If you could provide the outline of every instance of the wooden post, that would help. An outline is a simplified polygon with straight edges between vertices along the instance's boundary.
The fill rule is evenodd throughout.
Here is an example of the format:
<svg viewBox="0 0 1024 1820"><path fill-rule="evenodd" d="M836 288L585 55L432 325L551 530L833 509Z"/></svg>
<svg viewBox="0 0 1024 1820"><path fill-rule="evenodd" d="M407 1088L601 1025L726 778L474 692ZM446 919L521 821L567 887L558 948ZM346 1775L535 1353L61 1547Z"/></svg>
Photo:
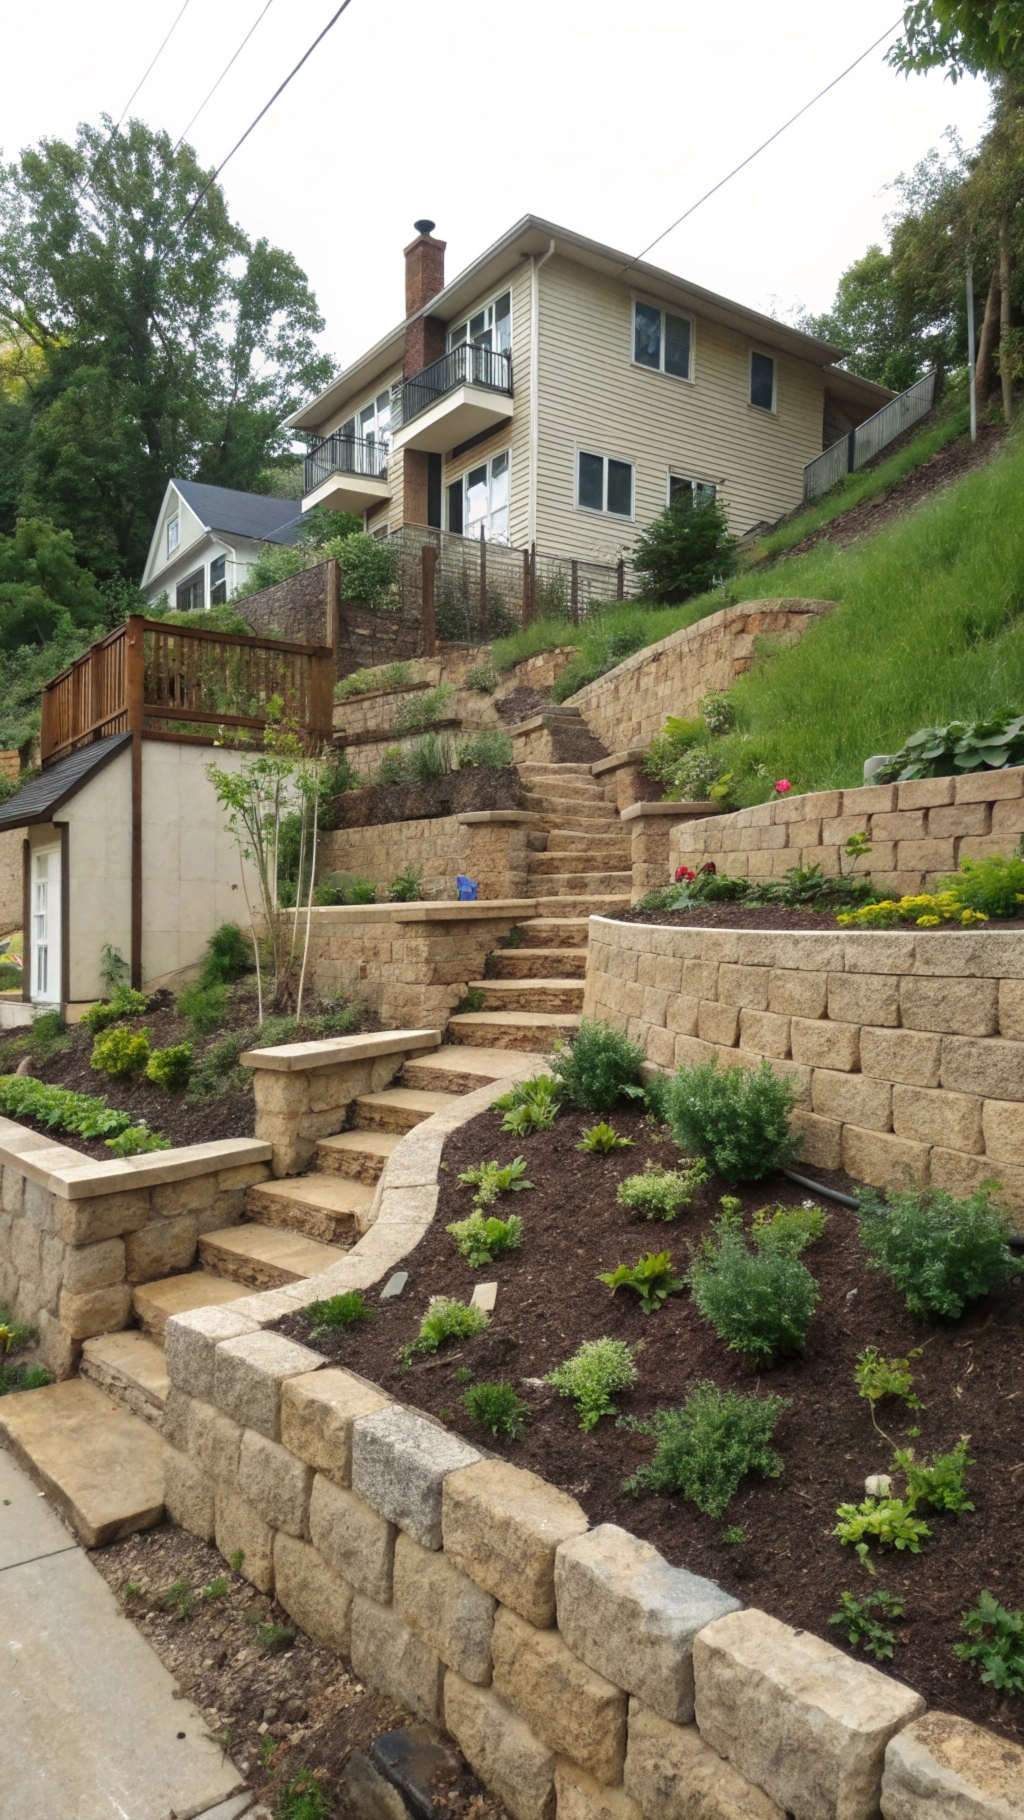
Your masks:
<svg viewBox="0 0 1024 1820"><path fill-rule="evenodd" d="M130 905L130 984L138 990L142 981L143 892L142 886L143 792L142 757L142 739L144 719L145 663L143 621L140 615L128 615L125 660L125 702L127 726L131 736Z"/></svg>
<svg viewBox="0 0 1024 1820"><path fill-rule="evenodd" d="M479 612L478 627L478 636L482 642L486 640L488 625L487 566L485 529L481 524L480 537Z"/></svg>
<svg viewBox="0 0 1024 1820"><path fill-rule="evenodd" d="M524 549L523 554L522 611L522 623L525 627L533 621L533 604L531 590L531 564L530 553L529 549Z"/></svg>
<svg viewBox="0 0 1024 1820"><path fill-rule="evenodd" d="M330 743L333 731L333 697L336 661L334 648L324 647L312 654L310 658L309 709L311 743L316 747L324 743Z"/></svg>
<svg viewBox="0 0 1024 1820"><path fill-rule="evenodd" d="M579 624L579 585L578 560L574 558L571 561L571 616L573 624Z"/></svg>
<svg viewBox="0 0 1024 1820"><path fill-rule="evenodd" d="M337 657L341 634L340 584L340 568L337 558L330 558L327 565L326 584L326 620L325 641L332 649Z"/></svg>
<svg viewBox="0 0 1024 1820"><path fill-rule="evenodd" d="M435 580L438 551L434 544L424 543L421 550L422 577L421 600L421 633L422 655L429 657L436 653L436 627Z"/></svg>
<svg viewBox="0 0 1024 1820"><path fill-rule="evenodd" d="M616 571L616 598L620 601L624 599L624 559L621 555L618 561Z"/></svg>

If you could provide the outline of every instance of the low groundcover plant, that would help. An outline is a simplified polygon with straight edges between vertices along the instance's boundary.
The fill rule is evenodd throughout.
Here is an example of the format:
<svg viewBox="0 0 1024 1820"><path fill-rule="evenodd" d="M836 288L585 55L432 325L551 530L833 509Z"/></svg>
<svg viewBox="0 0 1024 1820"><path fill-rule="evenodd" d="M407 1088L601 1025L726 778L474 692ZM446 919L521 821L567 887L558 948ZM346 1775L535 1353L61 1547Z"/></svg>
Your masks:
<svg viewBox="0 0 1024 1820"><path fill-rule="evenodd" d="M659 1408L648 1421L621 1424L655 1438L653 1458L626 1481L623 1489L635 1495L645 1492L679 1493L711 1518L720 1518L745 1477L753 1471L767 1477L778 1477L784 1468L780 1454L770 1445L777 1422L790 1404L786 1398L722 1391L711 1380L697 1383L681 1408Z"/></svg>
<svg viewBox="0 0 1024 1820"><path fill-rule="evenodd" d="M581 1430L590 1431L603 1416L617 1414L612 1398L617 1392L629 1388L636 1380L635 1349L625 1342L607 1336L582 1343L574 1355L545 1377L545 1381L575 1402Z"/></svg>

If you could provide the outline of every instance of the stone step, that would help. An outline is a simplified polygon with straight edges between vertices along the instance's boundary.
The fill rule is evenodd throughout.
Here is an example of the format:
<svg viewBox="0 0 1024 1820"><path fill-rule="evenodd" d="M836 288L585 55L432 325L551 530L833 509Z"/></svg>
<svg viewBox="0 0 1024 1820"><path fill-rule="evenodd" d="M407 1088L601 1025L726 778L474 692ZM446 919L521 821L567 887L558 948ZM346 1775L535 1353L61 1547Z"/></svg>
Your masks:
<svg viewBox="0 0 1024 1820"><path fill-rule="evenodd" d="M355 1129L319 1140L317 1147L317 1163L319 1171L371 1185L378 1180L387 1160L400 1140L400 1134L379 1130L361 1130Z"/></svg>
<svg viewBox="0 0 1024 1820"><path fill-rule="evenodd" d="M554 776L549 778L532 777L524 780L528 794L545 800L578 801L587 806L604 801L603 789L594 779L572 778Z"/></svg>
<svg viewBox="0 0 1024 1820"><path fill-rule="evenodd" d="M0 1439L56 1506L85 1547L102 1546L159 1522L162 1518L165 1444L149 1424L126 1411L95 1384L78 1377L0 1400Z"/></svg>
<svg viewBox="0 0 1024 1820"><path fill-rule="evenodd" d="M492 1083L521 1077L522 1071L522 1056L503 1048L471 1047L452 1043L443 1045L428 1055L419 1056L406 1062L401 1079L412 1088L429 1090L438 1088L454 1097Z"/></svg>
<svg viewBox="0 0 1024 1820"><path fill-rule="evenodd" d="M474 987L484 993L484 1010L503 1011L509 1009L531 1011L579 1013L582 1009L584 987L580 979L569 977L549 977L521 980L488 979L472 983Z"/></svg>
<svg viewBox="0 0 1024 1820"><path fill-rule="evenodd" d="M376 1093L360 1096L354 1103L353 1114L357 1127L383 1130L400 1134L407 1132L436 1113L450 1108L456 1096L447 1092L402 1086L385 1089ZM403 1073L403 1080L408 1076L408 1063Z"/></svg>
<svg viewBox="0 0 1024 1820"><path fill-rule="evenodd" d="M165 1325L171 1316L202 1307L228 1304L250 1293L246 1288L203 1270L196 1270L137 1286L132 1292L132 1303L136 1317L144 1331L157 1339L162 1339Z"/></svg>
<svg viewBox="0 0 1024 1820"><path fill-rule="evenodd" d="M562 812L539 813L534 832L542 834L563 833L570 830L588 837L606 834L621 834L621 826L617 813L610 810L608 814L578 815Z"/></svg>
<svg viewBox="0 0 1024 1820"><path fill-rule="evenodd" d="M550 853L564 844L566 850L578 851L582 848L591 848L604 854L606 848L622 848L628 856L631 848L631 838L626 828L619 823L604 829L581 829L553 828L546 831L546 846L541 850Z"/></svg>
<svg viewBox="0 0 1024 1820"><path fill-rule="evenodd" d="M447 1035L455 1042L472 1046L497 1047L513 1051L547 1054L555 1042L571 1040L581 1020L576 1014L513 1010L502 1012L463 1013L449 1019Z"/></svg>
<svg viewBox="0 0 1024 1820"><path fill-rule="evenodd" d="M162 1348L156 1341L134 1328L93 1337L85 1341L79 1368L80 1376L97 1385L124 1409L159 1429L170 1386Z"/></svg>
<svg viewBox="0 0 1024 1820"><path fill-rule="evenodd" d="M552 850L550 844L544 853L531 853L528 861L529 877L534 878L552 876L557 877L566 873L572 873L575 867L587 861L595 867L599 866L613 876L626 871L632 877L629 846L618 840L603 842L595 838L582 849L567 850L563 847Z"/></svg>
<svg viewBox="0 0 1024 1820"><path fill-rule="evenodd" d="M531 896L563 896L592 893L596 895L619 893L629 896L632 883L632 870L542 872L535 870L535 858L531 857L528 874L528 889Z"/></svg>
<svg viewBox="0 0 1024 1820"><path fill-rule="evenodd" d="M543 892L533 891L530 895L544 905L544 918L557 920L585 918L595 915L614 916L620 911L630 908L631 898L629 892L587 893L583 894L554 892L549 895L546 888Z"/></svg>
<svg viewBox="0 0 1024 1820"><path fill-rule="evenodd" d="M523 760L516 767L521 773L533 776L557 777L565 775L592 777L591 763L570 761L562 762L551 760Z"/></svg>
<svg viewBox="0 0 1024 1820"><path fill-rule="evenodd" d="M346 1254L343 1247L324 1244L292 1229L258 1224L246 1224L201 1234L199 1247L201 1260L208 1269L229 1280L256 1289L276 1287L315 1275L342 1260Z"/></svg>
<svg viewBox="0 0 1024 1820"><path fill-rule="evenodd" d="M526 791L523 797L522 808L549 818L564 815L572 822L589 821L618 821L618 811L598 793L583 795L568 795L562 792L540 792Z"/></svg>
<svg viewBox="0 0 1024 1820"><path fill-rule="evenodd" d="M326 1172L261 1183L246 1191L245 1212L250 1220L270 1226L284 1228L324 1243L346 1245L362 1230L373 1196L373 1187L361 1181L347 1179L339 1173Z"/></svg>
<svg viewBox="0 0 1024 1820"><path fill-rule="evenodd" d="M529 947L525 946L518 949L496 951L488 957L489 981L558 978L583 980L586 969L586 947L554 948Z"/></svg>
<svg viewBox="0 0 1024 1820"><path fill-rule="evenodd" d="M550 946L579 948L586 950L589 937L589 924L586 916L567 917L537 916L521 925L524 939L519 949L499 949L502 954L521 953L524 948L544 948Z"/></svg>

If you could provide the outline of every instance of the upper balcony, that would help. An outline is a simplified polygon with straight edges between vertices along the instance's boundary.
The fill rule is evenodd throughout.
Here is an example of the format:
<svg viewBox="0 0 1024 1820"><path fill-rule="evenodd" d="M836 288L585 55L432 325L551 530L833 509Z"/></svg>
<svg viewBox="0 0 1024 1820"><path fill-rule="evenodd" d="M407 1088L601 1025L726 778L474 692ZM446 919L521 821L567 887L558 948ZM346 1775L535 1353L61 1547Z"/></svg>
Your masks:
<svg viewBox="0 0 1024 1820"><path fill-rule="evenodd" d="M305 458L303 509L307 511L318 505L341 511L362 512L390 499L390 489L387 477L388 447L384 441L364 440L339 432L312 442Z"/></svg>
<svg viewBox="0 0 1024 1820"><path fill-rule="evenodd" d="M464 342L393 389L391 417L394 450L412 448L441 454L511 418L514 409L511 354Z"/></svg>

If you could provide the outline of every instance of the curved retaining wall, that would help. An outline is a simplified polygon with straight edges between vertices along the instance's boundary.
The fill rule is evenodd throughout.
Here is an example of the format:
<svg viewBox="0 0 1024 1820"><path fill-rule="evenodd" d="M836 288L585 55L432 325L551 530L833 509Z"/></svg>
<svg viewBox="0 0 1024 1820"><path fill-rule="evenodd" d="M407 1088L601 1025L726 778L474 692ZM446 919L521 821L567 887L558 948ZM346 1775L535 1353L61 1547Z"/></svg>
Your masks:
<svg viewBox="0 0 1024 1820"><path fill-rule="evenodd" d="M591 918L584 1012L614 1024L644 1045L649 1060L665 1068L710 1060L754 1066L765 1056L798 1085L794 1122L803 1135L803 1161L846 1170L857 1179L884 1188L917 1180L963 1196L993 1177L1002 1183L1007 1204L1024 1221L1024 935L990 932L757 932L629 924Z"/></svg>

